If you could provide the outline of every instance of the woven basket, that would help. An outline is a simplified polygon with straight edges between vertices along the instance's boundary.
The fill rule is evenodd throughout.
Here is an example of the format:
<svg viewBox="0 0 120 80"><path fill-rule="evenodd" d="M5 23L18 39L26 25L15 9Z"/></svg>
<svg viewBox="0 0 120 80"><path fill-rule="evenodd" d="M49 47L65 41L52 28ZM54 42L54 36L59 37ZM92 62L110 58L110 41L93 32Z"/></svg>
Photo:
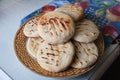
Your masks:
<svg viewBox="0 0 120 80"><path fill-rule="evenodd" d="M42 68L41 67L28 53L26 47L26 42L27 36L26 38L23 32L23 29L26 23L28 23L28 22L32 24L36 24L40 16L39 14L38 16L36 16L30 19L25 23L22 25L21 26L19 30L17 31L14 42L14 48L17 56L21 63L23 63L23 65L24 65L29 69L34 72L44 76L58 78L56 77L62 78L71 77L75 76L80 75L87 72L93 68L96 63L88 67L83 69L79 69L71 68L71 67L68 69L62 72L56 72L58 73L54 72L51 72L47 71ZM104 49L104 43L102 35L101 34L95 42L98 48L99 52L99 56L98 60L103 53Z"/></svg>

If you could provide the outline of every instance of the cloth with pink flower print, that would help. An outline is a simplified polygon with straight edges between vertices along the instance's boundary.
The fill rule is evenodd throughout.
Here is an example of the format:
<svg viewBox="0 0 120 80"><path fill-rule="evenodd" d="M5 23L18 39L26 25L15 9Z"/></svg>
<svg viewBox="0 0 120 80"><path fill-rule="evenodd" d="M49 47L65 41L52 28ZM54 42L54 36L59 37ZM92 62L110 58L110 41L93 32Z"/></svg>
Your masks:
<svg viewBox="0 0 120 80"><path fill-rule="evenodd" d="M105 48L107 48L110 44L119 43L120 41L120 0L53 0L53 1L39 9L33 12L21 20L21 24L22 24L32 17L34 17L34 16L39 14L43 12L50 11L56 10L54 9L57 8L66 4L71 4L71 3L76 5L81 6L84 8L85 12L85 18L92 20L98 27L103 35L104 37L105 44Z"/></svg>

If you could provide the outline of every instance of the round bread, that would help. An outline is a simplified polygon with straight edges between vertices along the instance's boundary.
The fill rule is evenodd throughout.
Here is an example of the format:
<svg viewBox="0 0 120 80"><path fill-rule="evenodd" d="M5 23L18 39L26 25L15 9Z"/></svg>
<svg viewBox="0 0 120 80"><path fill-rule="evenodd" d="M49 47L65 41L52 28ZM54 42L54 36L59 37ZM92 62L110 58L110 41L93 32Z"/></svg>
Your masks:
<svg viewBox="0 0 120 80"><path fill-rule="evenodd" d="M71 4L67 4L69 5L65 5L61 7L56 9L55 11L61 12L66 14L72 17L73 20L76 21L82 18L83 18L84 11L82 7L80 6L75 5Z"/></svg>
<svg viewBox="0 0 120 80"><path fill-rule="evenodd" d="M28 38L26 46L28 52L32 58L36 59L37 52L40 45L44 40L42 38L38 37L39 38Z"/></svg>
<svg viewBox="0 0 120 80"><path fill-rule="evenodd" d="M32 20L28 21L28 23L26 23L24 28L23 31L24 35L28 37L39 37L38 30L37 29L37 25L38 19L34 19L34 21L30 21Z"/></svg>
<svg viewBox="0 0 120 80"><path fill-rule="evenodd" d="M64 44L54 45L49 43L43 42L39 48L37 55L37 61L42 68L48 71L53 72L59 72L64 70L69 67L72 61L73 61L74 53L74 48L72 43L70 42L68 42Z"/></svg>
<svg viewBox="0 0 120 80"><path fill-rule="evenodd" d="M85 19L81 21L79 21L76 25L76 31L74 36L73 39L77 41L82 42L88 43L93 41L97 39L99 35L99 31L97 27L92 21Z"/></svg>
<svg viewBox="0 0 120 80"><path fill-rule="evenodd" d="M70 38L74 35L75 29L73 21L70 16L67 15L59 12L55 12L56 11L52 12L49 12L44 14L40 19L38 23L38 32L41 37L46 41L50 43L56 44L61 43L67 42Z"/></svg>
<svg viewBox="0 0 120 80"><path fill-rule="evenodd" d="M96 46L93 42L91 43L82 43L75 41L73 41L73 43L75 46L75 51L76 51L74 60L72 64L72 67L77 68L84 68L88 67L96 62L96 61L98 57L98 50Z"/></svg>

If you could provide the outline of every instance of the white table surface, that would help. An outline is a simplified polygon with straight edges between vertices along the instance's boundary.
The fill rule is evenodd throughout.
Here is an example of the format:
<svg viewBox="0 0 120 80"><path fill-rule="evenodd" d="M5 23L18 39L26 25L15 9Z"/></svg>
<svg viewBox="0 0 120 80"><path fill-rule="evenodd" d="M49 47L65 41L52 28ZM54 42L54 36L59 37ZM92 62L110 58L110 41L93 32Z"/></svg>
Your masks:
<svg viewBox="0 0 120 80"><path fill-rule="evenodd" d="M53 0L0 0L0 67L10 76L11 76L13 80L60 80L58 79L56 79L44 77L37 74L33 72L28 69L23 65L20 62L17 58L14 51L14 39L16 32L19 28L20 23L21 19L25 17L25 16L38 9L44 5L52 1ZM95 70L98 68L96 68L91 71L85 74L86 75L79 76L75 78L64 79L59 79L61 80L88 80L92 73L95 73ZM108 55L109 50L108 52L105 53L108 54L104 57L105 59ZM118 45L115 45L111 48L114 48ZM101 63L103 63L102 61ZM109 63L108 65L110 65Z"/></svg>

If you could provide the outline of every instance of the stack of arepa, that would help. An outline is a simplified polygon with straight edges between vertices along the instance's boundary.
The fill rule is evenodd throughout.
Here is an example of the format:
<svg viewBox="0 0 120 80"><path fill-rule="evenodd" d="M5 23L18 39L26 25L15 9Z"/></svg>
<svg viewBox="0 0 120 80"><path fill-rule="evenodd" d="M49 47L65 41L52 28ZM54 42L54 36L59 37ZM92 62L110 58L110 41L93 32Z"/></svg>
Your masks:
<svg viewBox="0 0 120 80"><path fill-rule="evenodd" d="M42 14L38 20L33 24L29 24L29 22L26 24L23 31L25 35L27 38L27 42L26 47L28 52L31 57L35 59L42 68L48 71L53 72L59 72L68 69L69 67L78 68L85 68L95 63L99 55L98 54L98 50L94 42L98 37L99 35L99 31L96 25L91 21L87 19L84 19L84 11L82 7L71 4L68 4L56 9L55 11L47 12Z"/></svg>

